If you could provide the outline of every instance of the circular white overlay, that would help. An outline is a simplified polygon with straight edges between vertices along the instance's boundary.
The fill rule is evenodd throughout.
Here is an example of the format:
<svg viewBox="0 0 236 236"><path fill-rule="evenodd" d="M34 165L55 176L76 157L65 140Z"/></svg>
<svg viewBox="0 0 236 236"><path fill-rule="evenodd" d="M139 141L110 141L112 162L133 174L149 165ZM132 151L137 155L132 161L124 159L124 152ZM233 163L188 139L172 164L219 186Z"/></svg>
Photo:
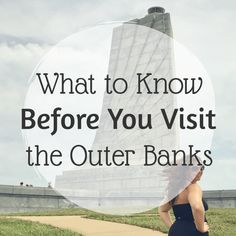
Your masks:
<svg viewBox="0 0 236 236"><path fill-rule="evenodd" d="M42 60L32 74L24 106L25 126L29 127L23 130L26 146L31 148L31 163L44 178L61 194L78 206L105 213L120 214L128 214L148 210L171 200L194 180L202 163L210 164L209 153L213 131L209 124L209 111L214 112L214 94L208 74L198 59L184 47L172 38L154 29L139 25L127 24L105 24L90 28L74 34L57 44Z"/></svg>

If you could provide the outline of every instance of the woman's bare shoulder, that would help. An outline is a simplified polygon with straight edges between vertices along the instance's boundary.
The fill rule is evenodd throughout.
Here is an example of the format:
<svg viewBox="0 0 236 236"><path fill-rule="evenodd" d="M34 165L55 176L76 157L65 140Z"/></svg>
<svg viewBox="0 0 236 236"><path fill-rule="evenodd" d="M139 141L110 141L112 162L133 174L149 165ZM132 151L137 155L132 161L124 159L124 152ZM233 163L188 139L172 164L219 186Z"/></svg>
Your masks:
<svg viewBox="0 0 236 236"><path fill-rule="evenodd" d="M202 193L202 190L199 184L197 183L192 183L185 189L189 192L198 192Z"/></svg>

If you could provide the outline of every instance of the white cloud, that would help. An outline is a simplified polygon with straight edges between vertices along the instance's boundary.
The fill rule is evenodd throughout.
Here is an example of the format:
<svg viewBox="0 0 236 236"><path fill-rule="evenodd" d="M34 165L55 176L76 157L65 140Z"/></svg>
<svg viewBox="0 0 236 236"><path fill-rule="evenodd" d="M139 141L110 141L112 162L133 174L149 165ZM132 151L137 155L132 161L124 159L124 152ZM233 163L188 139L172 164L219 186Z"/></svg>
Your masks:
<svg viewBox="0 0 236 236"><path fill-rule="evenodd" d="M204 174L201 181L202 186L204 190L213 190L236 189L236 178L235 174L236 164L236 160L234 159L229 159L219 160L215 159L212 165L212 166L206 168L204 172Z"/></svg>

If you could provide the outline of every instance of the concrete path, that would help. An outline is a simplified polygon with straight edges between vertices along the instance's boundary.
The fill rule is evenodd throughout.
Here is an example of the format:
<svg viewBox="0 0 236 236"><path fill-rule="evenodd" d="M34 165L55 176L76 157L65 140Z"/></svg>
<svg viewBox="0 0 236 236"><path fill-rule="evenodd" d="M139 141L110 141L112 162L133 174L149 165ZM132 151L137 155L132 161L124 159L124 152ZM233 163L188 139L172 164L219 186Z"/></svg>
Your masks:
<svg viewBox="0 0 236 236"><path fill-rule="evenodd" d="M34 221L58 227L72 230L81 233L85 236L166 236L166 234L161 233L157 231L152 230L130 225L97 220L91 219L82 218L81 216L25 216L27 217L21 216L23 217L13 217L16 218L26 220Z"/></svg>

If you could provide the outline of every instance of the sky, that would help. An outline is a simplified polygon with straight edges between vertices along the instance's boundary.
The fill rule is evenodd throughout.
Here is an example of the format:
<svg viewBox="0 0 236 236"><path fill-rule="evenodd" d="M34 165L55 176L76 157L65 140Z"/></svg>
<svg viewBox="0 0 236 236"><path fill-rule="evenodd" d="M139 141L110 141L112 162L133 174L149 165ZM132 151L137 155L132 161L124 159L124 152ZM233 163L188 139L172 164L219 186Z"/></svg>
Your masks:
<svg viewBox="0 0 236 236"><path fill-rule="evenodd" d="M85 1L75 0L29 1L25 0L19 1L0 0L0 134L0 176L2 184L18 184L22 181L29 184L40 185L47 185L35 172L32 168L21 164L25 162L24 145L20 128L20 110L23 106L26 93L28 80L35 67L40 60L54 45L72 34L77 32L85 27L97 25L99 23L115 21L124 21L142 17L147 14L147 9L152 6L162 6L170 13L174 35L174 38L198 57L211 77L216 96L217 129L214 135L212 149L215 159L214 164L208 168L202 181L203 189L236 189L236 178L235 174L236 164L235 154L236 148L236 141L234 136L236 132L235 120L236 116L235 102L236 98L236 81L234 77L236 70L235 64L236 42L235 22L236 18L235 11L236 4L234 0L224 1L197 0L193 1L182 0L174 1L164 1L138 0L134 1L122 0L118 1L112 0L89 0Z"/></svg>

